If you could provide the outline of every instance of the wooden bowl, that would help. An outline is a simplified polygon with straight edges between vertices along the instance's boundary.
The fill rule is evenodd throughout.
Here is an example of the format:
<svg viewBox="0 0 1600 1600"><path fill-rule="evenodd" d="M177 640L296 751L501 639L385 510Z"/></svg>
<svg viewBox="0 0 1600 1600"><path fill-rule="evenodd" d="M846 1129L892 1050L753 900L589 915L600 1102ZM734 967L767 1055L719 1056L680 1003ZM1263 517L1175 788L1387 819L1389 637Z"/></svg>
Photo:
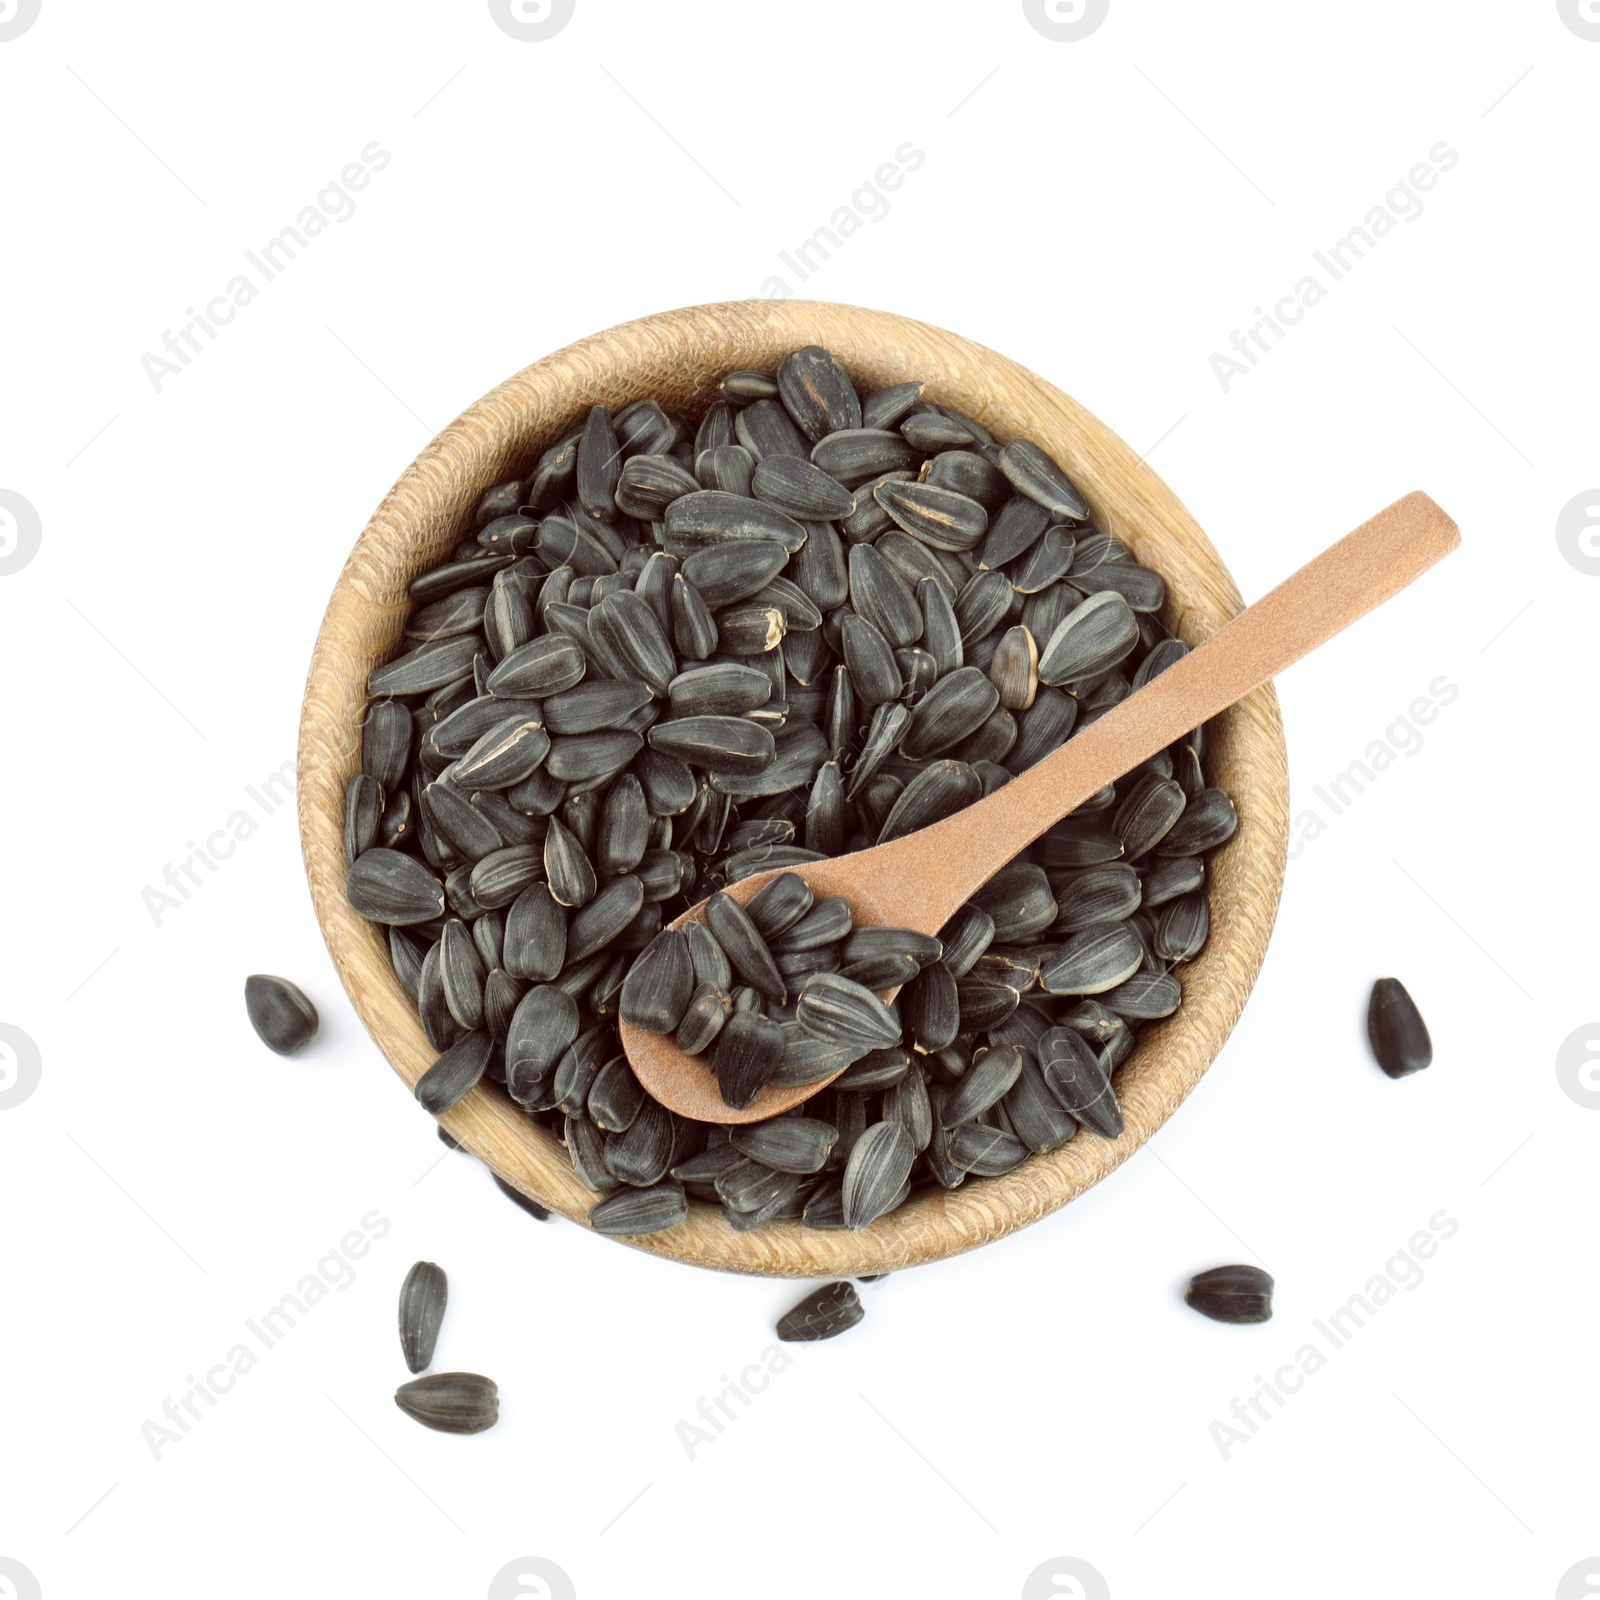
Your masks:
<svg viewBox="0 0 1600 1600"><path fill-rule="evenodd" d="M1064 464L1093 507L1096 525L1118 536L1168 581L1167 625L1193 645L1243 609L1240 595L1216 551L1175 495L1124 443L1069 397L1017 363L956 335L888 312L792 300L735 302L666 312L599 333L528 366L471 407L408 467L366 526L334 589L310 666L301 724L298 797L303 850L317 917L346 990L375 1042L409 1088L435 1059L410 998L391 967L384 931L356 914L346 902L342 804L348 779L357 771L368 672L396 651L409 607L407 585L459 543L485 490L530 471L540 452L600 402L613 409L647 395L697 416L721 374L744 367L771 372L789 351L815 342L837 354L863 393L910 379L926 379L928 396L976 416L1002 440L1025 434ZM623 1243L695 1265L745 1273L812 1278L884 1273L971 1249L1044 1217L1106 1176L1158 1130L1199 1080L1234 1026L1261 965L1280 896L1288 825L1285 753L1276 696L1269 687L1251 695L1213 724L1207 772L1236 801L1241 825L1210 870L1211 939L1183 974L1184 1002L1174 1017L1147 1028L1117 1083L1127 1129L1114 1144L1087 1132L1005 1176L922 1195L861 1232L815 1231L789 1220L736 1234L717 1209L694 1203L684 1225ZM557 1139L525 1117L497 1085L485 1082L441 1120L458 1140L517 1188L583 1226L595 1198L576 1178Z"/></svg>

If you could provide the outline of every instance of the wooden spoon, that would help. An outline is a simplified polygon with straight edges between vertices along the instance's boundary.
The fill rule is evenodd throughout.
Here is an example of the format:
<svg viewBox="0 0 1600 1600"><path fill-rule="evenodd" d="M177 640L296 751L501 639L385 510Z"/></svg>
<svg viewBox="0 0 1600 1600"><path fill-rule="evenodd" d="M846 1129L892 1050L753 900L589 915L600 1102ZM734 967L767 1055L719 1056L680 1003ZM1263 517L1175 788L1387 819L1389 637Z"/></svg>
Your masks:
<svg viewBox="0 0 1600 1600"><path fill-rule="evenodd" d="M1415 491L1363 524L1051 755L984 799L927 828L877 847L834 859L757 873L730 886L725 893L741 904L781 871L805 878L818 899L847 897L857 925L899 926L934 935L971 894L1049 828L1102 788L1254 690L1415 580L1461 542L1457 526L1427 495ZM634 1072L653 1098L682 1115L711 1123L738 1124L769 1118L818 1093L832 1078L790 1088L766 1087L742 1110L724 1104L706 1058L686 1055L671 1040L624 1022L620 1034ZM673 928L702 917L704 900L673 922Z"/></svg>

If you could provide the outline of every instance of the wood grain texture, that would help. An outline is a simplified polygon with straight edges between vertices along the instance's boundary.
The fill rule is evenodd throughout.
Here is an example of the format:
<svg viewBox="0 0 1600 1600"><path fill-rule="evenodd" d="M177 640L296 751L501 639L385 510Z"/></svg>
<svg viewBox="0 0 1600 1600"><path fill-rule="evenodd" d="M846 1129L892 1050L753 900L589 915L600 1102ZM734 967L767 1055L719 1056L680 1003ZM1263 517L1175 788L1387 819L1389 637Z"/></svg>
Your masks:
<svg viewBox="0 0 1600 1600"><path fill-rule="evenodd" d="M316 913L342 981L362 1021L408 1090L434 1060L411 1000L391 968L384 934L346 904L342 814L345 785L357 769L367 673L394 653L402 635L409 583L458 543L483 491L530 470L540 452L599 402L614 409L645 395L697 414L724 372L737 368L772 370L790 350L815 342L835 352L864 392L914 378L926 381L928 396L976 416L1001 440L1025 434L1063 464L1093 507L1096 522L1167 579L1166 623L1190 645L1209 637L1243 607L1227 568L1191 516L1151 469L1080 405L1017 363L949 332L891 314L848 306L790 300L733 302L666 312L589 337L524 369L474 405L430 444L390 491L363 532L335 587L312 657L301 721L298 801L304 858ZM860 1232L812 1231L791 1220L736 1234L716 1210L697 1204L679 1228L621 1243L696 1265L745 1273L812 1278L894 1271L972 1249L1047 1215L1107 1176L1165 1122L1205 1072L1237 1020L1264 957L1281 891L1288 825L1285 751L1276 698L1269 686L1250 694L1213 724L1207 778L1235 797L1241 825L1210 870L1212 933L1205 951L1183 971L1184 1003L1174 1017L1148 1027L1117 1082L1127 1130L1113 1143L1085 1133L1008 1175L921 1197ZM455 1137L516 1187L584 1226L595 1197L575 1179L560 1143L527 1120L497 1087L485 1083L441 1119Z"/></svg>

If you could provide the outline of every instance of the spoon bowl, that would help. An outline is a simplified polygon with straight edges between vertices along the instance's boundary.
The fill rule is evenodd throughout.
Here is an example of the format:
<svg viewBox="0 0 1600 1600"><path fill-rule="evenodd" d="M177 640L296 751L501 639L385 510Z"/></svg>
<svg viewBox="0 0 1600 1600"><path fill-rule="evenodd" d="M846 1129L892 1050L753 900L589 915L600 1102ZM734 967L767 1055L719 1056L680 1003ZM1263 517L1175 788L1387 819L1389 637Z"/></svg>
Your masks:
<svg viewBox="0 0 1600 1600"><path fill-rule="evenodd" d="M408 1094L436 1057L390 960L385 934L347 904L343 825L344 788L358 768L368 672L393 654L403 635L411 581L454 549L486 489L530 470L540 453L599 402L614 409L647 395L697 416L723 373L744 367L770 371L792 350L815 342L833 351L864 390L922 378L929 396L979 418L1000 441L1025 435L1068 466L1101 527L1167 580L1163 623L1192 647L1216 632L1243 606L1228 570L1197 523L1147 462L1083 407L1019 363L958 335L880 310L793 300L736 302L670 311L602 332L535 362L474 404L423 451L381 503L338 577L310 664L301 724L298 795L302 845L315 912L350 1001ZM1085 1134L999 1178L970 1182L954 1192L921 1194L860 1232L813 1230L787 1220L738 1234L716 1209L696 1202L679 1228L618 1242L708 1269L807 1278L887 1272L974 1248L1042 1218L1105 1178L1164 1124L1203 1075L1239 1018L1266 951L1280 893L1288 831L1288 789L1281 722L1271 685L1252 691L1207 726L1207 778L1234 797L1240 828L1209 868L1211 939L1184 973L1185 1001L1174 1016L1142 1029L1138 1049L1117 1073L1126 1131L1114 1142ZM559 1141L521 1112L497 1085L484 1082L441 1119L450 1133L515 1188L582 1225L597 1198L578 1181ZM415 1108L419 1155L434 1142Z"/></svg>

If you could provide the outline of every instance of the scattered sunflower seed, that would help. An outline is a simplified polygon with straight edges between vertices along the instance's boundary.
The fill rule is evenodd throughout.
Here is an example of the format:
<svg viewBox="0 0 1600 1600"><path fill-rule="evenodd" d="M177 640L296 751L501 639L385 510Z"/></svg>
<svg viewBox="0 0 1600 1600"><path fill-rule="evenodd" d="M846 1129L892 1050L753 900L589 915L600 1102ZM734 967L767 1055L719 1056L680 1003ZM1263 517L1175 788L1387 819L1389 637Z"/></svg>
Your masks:
<svg viewBox="0 0 1600 1600"><path fill-rule="evenodd" d="M1270 1320L1272 1312L1272 1294L1275 1287L1273 1277L1262 1269L1247 1265L1230 1265L1210 1269L1195 1275L1185 1291L1185 1301L1193 1308L1211 1319L1228 1323L1260 1323Z"/></svg>
<svg viewBox="0 0 1600 1600"><path fill-rule="evenodd" d="M312 1003L297 986L285 979L259 974L246 977L245 1002L250 1021L258 1036L270 1049L281 1055L290 1055L298 1051L315 1036L318 1028L318 1015Z"/></svg>

